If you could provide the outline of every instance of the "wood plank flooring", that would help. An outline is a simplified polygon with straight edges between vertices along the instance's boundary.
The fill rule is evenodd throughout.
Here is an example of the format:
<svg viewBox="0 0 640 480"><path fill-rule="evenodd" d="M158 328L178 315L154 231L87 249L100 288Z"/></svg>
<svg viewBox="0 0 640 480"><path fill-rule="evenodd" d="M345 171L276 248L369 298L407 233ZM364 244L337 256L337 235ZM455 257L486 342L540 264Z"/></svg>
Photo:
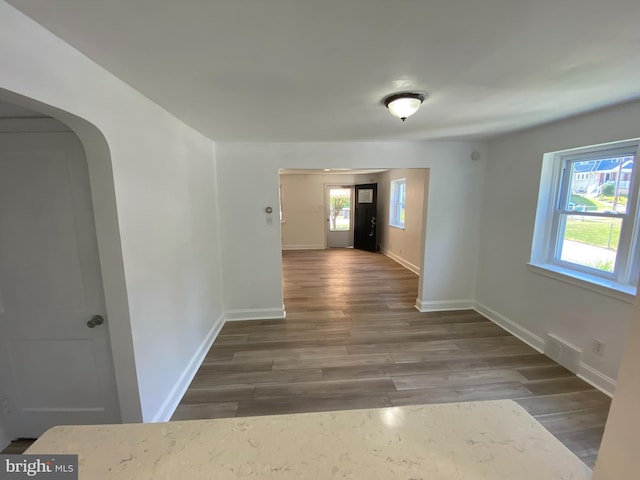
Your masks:
<svg viewBox="0 0 640 480"><path fill-rule="evenodd" d="M417 276L383 255L348 249L332 249L321 251L283 251L284 299L287 319L227 323L211 349L174 415L173 420L233 417L495 399L514 399L587 464L593 466L599 447L610 404L610 399L553 361L528 346L474 311L419 313L414 307L418 285Z"/></svg>

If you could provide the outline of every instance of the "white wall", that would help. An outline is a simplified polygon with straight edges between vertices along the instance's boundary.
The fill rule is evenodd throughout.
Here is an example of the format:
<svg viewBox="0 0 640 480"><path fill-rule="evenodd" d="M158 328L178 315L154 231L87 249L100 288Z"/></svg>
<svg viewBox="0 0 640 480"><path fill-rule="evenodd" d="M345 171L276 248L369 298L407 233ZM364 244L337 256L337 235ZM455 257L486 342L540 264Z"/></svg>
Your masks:
<svg viewBox="0 0 640 480"><path fill-rule="evenodd" d="M640 363L640 302L636 302L633 311L633 317L619 372L615 395L612 404L599 453L594 474L594 480L616 480L638 478L638 452L640 452L640 416L638 412L638 406L640 402L640 376L638 367Z"/></svg>
<svg viewBox="0 0 640 480"><path fill-rule="evenodd" d="M640 117L640 101L603 110L496 139L489 143L489 157L485 174L484 201L482 220L480 259L476 297L482 312L507 324L513 321L512 329L536 342L548 332L554 333L583 350L582 363L578 372L607 390L612 389L629 323L632 304L531 272L525 264L529 261L543 153L637 137ZM594 337L606 343L603 356L592 354L591 344Z"/></svg>
<svg viewBox="0 0 640 480"><path fill-rule="evenodd" d="M308 174L288 174L280 176L280 184L282 191L283 222L281 226L282 249L323 249L326 243L325 232L326 214L325 216L324 186L320 175Z"/></svg>
<svg viewBox="0 0 640 480"><path fill-rule="evenodd" d="M163 419L170 413L219 324L222 312L222 295L216 201L215 154L212 142L177 119L10 6L0 0L0 85L2 98L51 115L70 125L82 140L87 153L112 344L123 419L127 421Z"/></svg>
<svg viewBox="0 0 640 480"><path fill-rule="evenodd" d="M426 227L425 266L419 291L419 305L425 309L471 307L474 293L477 257L477 246L484 161L470 161L470 154L475 149L482 150L481 145L463 142L372 142L368 143L316 143L294 144L216 143L219 180L219 191L224 207L221 211L225 310L235 318L248 318L263 315L282 315L280 230L278 222L267 225L264 208L278 205L278 168L430 168L429 206Z"/></svg>
<svg viewBox="0 0 640 480"><path fill-rule="evenodd" d="M428 179L429 171L425 169L394 169L378 174L378 240L384 253L413 271L419 275L422 249L423 221L425 206L425 190L428 194ZM390 181L406 178L405 221L404 230L389 225L390 213ZM440 200L446 202L446 198Z"/></svg>
<svg viewBox="0 0 640 480"><path fill-rule="evenodd" d="M326 247L326 231L327 219L325 186L330 185L353 185L375 181L375 174L327 174L317 173L301 174L280 174L280 183L282 190L283 213L284 221L281 225L282 249L317 249Z"/></svg>

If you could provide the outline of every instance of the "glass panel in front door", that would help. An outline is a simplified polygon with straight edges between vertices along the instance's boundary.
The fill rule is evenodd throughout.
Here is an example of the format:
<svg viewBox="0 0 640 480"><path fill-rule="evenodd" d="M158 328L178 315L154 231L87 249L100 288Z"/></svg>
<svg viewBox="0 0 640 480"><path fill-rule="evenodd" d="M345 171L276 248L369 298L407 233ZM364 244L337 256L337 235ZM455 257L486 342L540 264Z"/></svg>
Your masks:
<svg viewBox="0 0 640 480"><path fill-rule="evenodd" d="M329 190L329 207L330 231L349 231L351 227L351 214L351 188L335 188L331 187Z"/></svg>

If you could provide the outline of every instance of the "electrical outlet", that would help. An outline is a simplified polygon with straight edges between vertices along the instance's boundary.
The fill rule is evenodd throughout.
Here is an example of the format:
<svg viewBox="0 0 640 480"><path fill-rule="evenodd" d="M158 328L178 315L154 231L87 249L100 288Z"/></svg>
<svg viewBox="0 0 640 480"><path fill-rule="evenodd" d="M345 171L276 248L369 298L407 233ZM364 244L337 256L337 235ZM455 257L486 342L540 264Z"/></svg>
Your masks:
<svg viewBox="0 0 640 480"><path fill-rule="evenodd" d="M602 356L604 352L605 345L604 342L596 339L593 339L593 352L597 355Z"/></svg>

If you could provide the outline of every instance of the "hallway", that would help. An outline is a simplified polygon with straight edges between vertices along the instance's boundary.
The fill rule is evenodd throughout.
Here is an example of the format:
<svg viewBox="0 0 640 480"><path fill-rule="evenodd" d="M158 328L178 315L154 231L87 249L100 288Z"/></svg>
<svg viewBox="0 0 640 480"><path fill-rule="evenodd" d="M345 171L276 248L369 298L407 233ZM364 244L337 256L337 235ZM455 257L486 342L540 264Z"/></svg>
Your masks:
<svg viewBox="0 0 640 480"><path fill-rule="evenodd" d="M474 311L420 313L414 307L419 277L385 256L351 249L322 250L283 252L284 301L288 317L284 320L228 322L219 335L174 415L172 420L233 417L495 399L515 399L589 466L595 462L610 403L610 399L553 361L539 353Z"/></svg>

